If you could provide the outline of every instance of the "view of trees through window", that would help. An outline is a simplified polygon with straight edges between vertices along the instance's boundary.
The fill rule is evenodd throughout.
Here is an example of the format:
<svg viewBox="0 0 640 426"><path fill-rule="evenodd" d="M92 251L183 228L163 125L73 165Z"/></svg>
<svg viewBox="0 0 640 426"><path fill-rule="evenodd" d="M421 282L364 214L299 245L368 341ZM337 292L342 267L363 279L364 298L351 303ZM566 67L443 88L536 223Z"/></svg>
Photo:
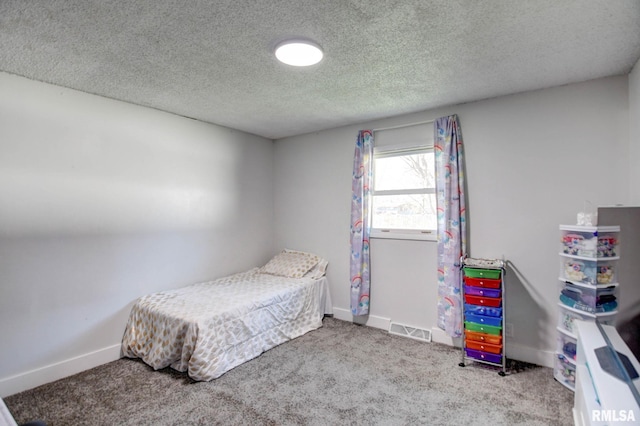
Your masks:
<svg viewBox="0 0 640 426"><path fill-rule="evenodd" d="M377 154L374 158L374 178L372 228L377 229L428 230L436 229L435 171L433 149L420 149L416 150Z"/></svg>

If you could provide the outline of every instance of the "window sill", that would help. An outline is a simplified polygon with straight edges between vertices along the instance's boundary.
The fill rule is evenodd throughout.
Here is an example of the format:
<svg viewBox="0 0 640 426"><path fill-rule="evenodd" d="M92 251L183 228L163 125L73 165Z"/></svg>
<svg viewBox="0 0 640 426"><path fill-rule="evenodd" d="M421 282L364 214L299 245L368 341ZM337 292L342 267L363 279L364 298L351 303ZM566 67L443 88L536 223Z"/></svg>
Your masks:
<svg viewBox="0 0 640 426"><path fill-rule="evenodd" d="M437 234L435 230L428 233L424 233L419 231L401 231L397 230L391 231L372 230L369 238L380 239L411 240L424 241L437 241Z"/></svg>

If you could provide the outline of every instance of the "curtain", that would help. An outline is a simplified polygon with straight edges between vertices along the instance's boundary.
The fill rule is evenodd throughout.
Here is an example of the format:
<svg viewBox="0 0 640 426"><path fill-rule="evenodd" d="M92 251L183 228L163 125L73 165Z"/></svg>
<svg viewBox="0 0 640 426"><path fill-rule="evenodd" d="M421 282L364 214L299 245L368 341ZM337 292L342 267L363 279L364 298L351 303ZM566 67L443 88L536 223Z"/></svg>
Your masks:
<svg viewBox="0 0 640 426"><path fill-rule="evenodd" d="M464 183L463 148L463 143L460 126L457 115L438 118L434 124L435 141L434 145L436 172L437 219L438 231L438 326L451 336L458 337L462 335L462 311L463 303L460 292L461 257L466 254L466 219Z"/></svg>
<svg viewBox="0 0 640 426"><path fill-rule="evenodd" d="M359 132L356 144L354 157L352 181L351 229L351 247L350 268L351 290L351 311L354 316L368 315L369 309L370 269L369 242L371 223L371 210L370 185L372 177L373 157L373 134L371 130L364 130Z"/></svg>

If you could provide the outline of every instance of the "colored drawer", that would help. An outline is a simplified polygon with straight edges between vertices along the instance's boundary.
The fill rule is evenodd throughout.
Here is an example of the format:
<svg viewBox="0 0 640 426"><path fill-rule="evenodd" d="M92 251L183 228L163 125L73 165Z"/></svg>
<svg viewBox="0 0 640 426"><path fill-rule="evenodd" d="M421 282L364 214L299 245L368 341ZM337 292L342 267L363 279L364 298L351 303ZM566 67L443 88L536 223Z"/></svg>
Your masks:
<svg viewBox="0 0 640 426"><path fill-rule="evenodd" d="M465 330L465 336L468 341L471 340L480 342L484 342L495 345L502 345L502 336L493 335Z"/></svg>
<svg viewBox="0 0 640 426"><path fill-rule="evenodd" d="M485 333L495 335L501 335L502 328L494 326L480 324L472 322L465 321L465 329L472 331L481 333Z"/></svg>
<svg viewBox="0 0 640 426"><path fill-rule="evenodd" d="M495 317L479 315L471 314L465 314L465 321L486 325L498 327L502 326L502 317Z"/></svg>
<svg viewBox="0 0 640 426"><path fill-rule="evenodd" d="M496 345L470 340L467 339L465 342L467 347L474 350L486 352L494 354L501 354L502 350L502 345Z"/></svg>
<svg viewBox="0 0 640 426"><path fill-rule="evenodd" d="M464 281L466 285L477 287L491 288L495 289L499 289L501 286L501 279L490 279L480 278L464 277Z"/></svg>
<svg viewBox="0 0 640 426"><path fill-rule="evenodd" d="M476 296L465 294L465 303L493 307L501 307L501 298L492 298L481 296Z"/></svg>
<svg viewBox="0 0 640 426"><path fill-rule="evenodd" d="M464 304L465 314L472 314L489 316L496 317L502 317L502 308L496 308L485 306L478 305Z"/></svg>
<svg viewBox="0 0 640 426"><path fill-rule="evenodd" d="M486 269L472 268L464 267L464 275L467 277L476 278L480 278L499 279L501 275L501 271L498 269Z"/></svg>
<svg viewBox="0 0 640 426"><path fill-rule="evenodd" d="M466 355L471 358L485 361L498 364L502 364L502 356L472 349L465 348Z"/></svg>
<svg viewBox="0 0 640 426"><path fill-rule="evenodd" d="M469 286L465 285L464 290L465 294L495 298L501 297L501 289L488 289L486 288Z"/></svg>

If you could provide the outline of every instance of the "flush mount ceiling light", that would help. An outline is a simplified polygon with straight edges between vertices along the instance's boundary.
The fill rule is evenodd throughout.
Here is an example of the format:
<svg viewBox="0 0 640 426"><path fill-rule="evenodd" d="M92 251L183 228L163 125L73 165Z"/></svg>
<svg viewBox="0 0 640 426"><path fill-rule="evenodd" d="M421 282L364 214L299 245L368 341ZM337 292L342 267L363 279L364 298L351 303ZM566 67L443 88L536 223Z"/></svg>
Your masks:
<svg viewBox="0 0 640 426"><path fill-rule="evenodd" d="M323 53L320 47L316 44L310 41L290 40L279 44L276 48L275 53L278 60L286 64L294 66L308 66L313 65L321 61L323 57Z"/></svg>

